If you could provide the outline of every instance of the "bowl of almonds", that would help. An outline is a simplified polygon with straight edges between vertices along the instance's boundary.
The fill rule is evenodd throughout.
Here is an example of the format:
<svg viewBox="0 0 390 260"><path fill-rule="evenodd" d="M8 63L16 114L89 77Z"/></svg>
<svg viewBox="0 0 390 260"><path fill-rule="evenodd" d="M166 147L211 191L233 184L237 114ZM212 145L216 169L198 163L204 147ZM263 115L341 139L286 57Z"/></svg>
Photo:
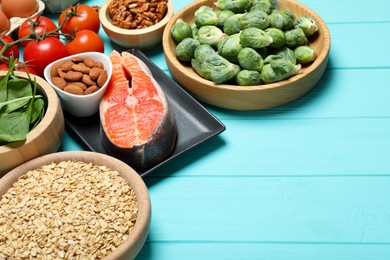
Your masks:
<svg viewBox="0 0 390 260"><path fill-rule="evenodd" d="M10 171L0 179L0 258L8 259L12 258L23 259L134 259L142 248L149 231L151 216L151 204L147 187L138 173L125 163L113 157L103 154L85 151L72 151L48 154L29 161Z"/></svg>
<svg viewBox="0 0 390 260"><path fill-rule="evenodd" d="M53 62L46 67L44 71L44 76L46 80L55 90L60 99L64 110L77 117L84 117L91 116L98 112L100 101L104 94L112 74L112 64L108 56L103 53L97 52L86 52L66 57Z"/></svg>

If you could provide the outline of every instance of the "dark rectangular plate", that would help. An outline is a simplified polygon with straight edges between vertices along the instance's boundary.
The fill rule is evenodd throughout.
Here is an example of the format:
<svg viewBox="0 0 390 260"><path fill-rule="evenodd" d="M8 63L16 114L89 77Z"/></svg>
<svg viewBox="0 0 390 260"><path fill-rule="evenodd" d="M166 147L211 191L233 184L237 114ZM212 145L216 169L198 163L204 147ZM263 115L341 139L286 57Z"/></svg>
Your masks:
<svg viewBox="0 0 390 260"><path fill-rule="evenodd" d="M144 171L138 170L137 171L141 177L154 171L169 161L205 141L221 133L226 129L223 123L216 118L183 89L152 62L139 50L133 49L128 51L142 60L149 68L155 79L160 85L167 97L174 112L176 118L178 130L178 135L175 148L169 157L157 165ZM82 118L75 117L65 112L65 120L67 128L72 133L85 145L86 149L96 152L108 154L103 145L100 138L100 119L98 113L90 117Z"/></svg>

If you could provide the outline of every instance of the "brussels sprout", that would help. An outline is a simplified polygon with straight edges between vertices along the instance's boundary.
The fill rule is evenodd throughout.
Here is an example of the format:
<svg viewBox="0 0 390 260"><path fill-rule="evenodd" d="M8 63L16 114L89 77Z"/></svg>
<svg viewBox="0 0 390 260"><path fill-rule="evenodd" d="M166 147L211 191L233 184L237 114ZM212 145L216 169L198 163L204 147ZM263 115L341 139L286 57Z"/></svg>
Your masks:
<svg viewBox="0 0 390 260"><path fill-rule="evenodd" d="M278 7L277 2L273 0L253 0L252 3L253 5L250 10L254 10L255 9L263 11L269 15L270 13L271 15L272 10Z"/></svg>
<svg viewBox="0 0 390 260"><path fill-rule="evenodd" d="M272 13L268 16L269 18L269 23L271 24L268 26L272 28L283 29L284 25L284 16L280 10L276 10L276 9L272 11Z"/></svg>
<svg viewBox="0 0 390 260"><path fill-rule="evenodd" d="M272 37L273 41L269 46L273 48L278 48L282 47L285 43L285 35L283 31L279 29L275 28L267 28L265 31L268 35Z"/></svg>
<svg viewBox="0 0 390 260"><path fill-rule="evenodd" d="M212 46L217 47L218 43L225 37L227 37L227 35L219 28L215 26L210 25L206 25L199 28L198 33L198 41L202 44L207 44Z"/></svg>
<svg viewBox="0 0 390 260"><path fill-rule="evenodd" d="M269 53L268 47L263 47L265 48L260 48L255 50L260 54L263 59L267 57Z"/></svg>
<svg viewBox="0 0 390 260"><path fill-rule="evenodd" d="M176 20L176 21L172 27L171 30L171 34L173 38L176 43L180 43L183 39L192 37L192 31L191 26L180 18Z"/></svg>
<svg viewBox="0 0 390 260"><path fill-rule="evenodd" d="M285 36L286 46L291 47L299 46L302 45L306 45L308 44L308 40L306 36L301 28L297 28L285 32Z"/></svg>
<svg viewBox="0 0 390 260"><path fill-rule="evenodd" d="M269 25L268 15L264 12L260 10L254 9L247 13L242 16L240 20L240 25L241 29L244 29L253 27L261 29L266 29Z"/></svg>
<svg viewBox="0 0 390 260"><path fill-rule="evenodd" d="M202 62L199 61L195 59L191 59L191 65L195 72L202 77L205 78L205 77L202 72L201 69Z"/></svg>
<svg viewBox="0 0 390 260"><path fill-rule="evenodd" d="M306 64L311 62L315 60L317 56L317 52L309 46L299 46L294 49L294 52L297 62L301 64Z"/></svg>
<svg viewBox="0 0 390 260"><path fill-rule="evenodd" d="M294 20L295 18L292 12L285 10L274 9L270 15L269 16L270 23L270 27L280 29L284 31L293 29L294 27Z"/></svg>
<svg viewBox="0 0 390 260"><path fill-rule="evenodd" d="M253 70L261 72L264 62L262 56L255 50L251 48L247 47L241 49L238 54L238 62L240 66L244 69L249 70Z"/></svg>
<svg viewBox="0 0 390 260"><path fill-rule="evenodd" d="M198 32L199 28L197 27L195 23L193 23L192 25L191 23L192 34L192 38L197 40L198 36Z"/></svg>
<svg viewBox="0 0 390 260"><path fill-rule="evenodd" d="M304 16L297 18L294 22L295 29L296 28L301 28L305 34L306 36L310 36L314 34L314 33L318 31L318 26L314 19L308 16Z"/></svg>
<svg viewBox="0 0 390 260"><path fill-rule="evenodd" d="M203 63L207 58L216 54L215 50L209 45L205 44L199 44L201 45L197 46L194 52L194 58L201 63Z"/></svg>
<svg viewBox="0 0 390 260"><path fill-rule="evenodd" d="M200 75L205 78L210 80L217 84L221 84L234 78L240 70L239 66L235 64L230 62L218 54L213 55L208 57L202 63L195 61L193 62L195 67L197 67L195 71L199 70L199 64L200 66Z"/></svg>
<svg viewBox="0 0 390 260"><path fill-rule="evenodd" d="M260 85L262 82L261 76L260 72L251 70L243 70L239 71L236 77L236 81L238 85L243 86L247 86Z"/></svg>
<svg viewBox="0 0 390 260"><path fill-rule="evenodd" d="M227 19L228 18L233 15L235 14L235 13L229 10L219 10L218 12L217 10L218 17L219 17L217 26L221 28L223 28L224 24Z"/></svg>
<svg viewBox="0 0 390 260"><path fill-rule="evenodd" d="M238 56L239 51L243 48L241 44L240 43L240 35L238 34L234 34L223 39L218 45L218 54L225 58L231 62L237 62L238 60L237 56Z"/></svg>
<svg viewBox="0 0 390 260"><path fill-rule="evenodd" d="M251 0L219 0L216 2L216 6L217 6L219 10L229 10L235 13L244 13L250 5L251 4Z"/></svg>
<svg viewBox="0 0 390 260"><path fill-rule="evenodd" d="M301 65L299 64L296 65L288 61L272 61L269 63L264 65L261 74L262 81L267 84L277 82L288 78L292 76L297 74L301 68Z"/></svg>
<svg viewBox="0 0 390 260"><path fill-rule="evenodd" d="M271 62L272 61L286 61L296 64L296 58L293 50L285 46L275 50L272 54L267 56L264 60L265 65L266 64Z"/></svg>
<svg viewBox="0 0 390 260"><path fill-rule="evenodd" d="M260 48L266 47L267 46L271 44L273 40L272 37L267 34L262 30L257 28L249 28L242 30L240 34L240 40L243 47Z"/></svg>
<svg viewBox="0 0 390 260"><path fill-rule="evenodd" d="M283 29L284 31L293 29L294 27L294 20L295 18L292 12L287 10L282 10L281 13L284 17L284 22Z"/></svg>
<svg viewBox="0 0 390 260"><path fill-rule="evenodd" d="M226 19L223 27L223 31L228 35L232 35L240 32L241 30L240 21L241 17L245 14L234 14Z"/></svg>
<svg viewBox="0 0 390 260"><path fill-rule="evenodd" d="M199 41L196 40L192 38L185 38L184 40L179 43L176 47L176 57L180 60L186 62L191 61L191 60L194 56L195 49L200 45Z"/></svg>
<svg viewBox="0 0 390 260"><path fill-rule="evenodd" d="M195 11L194 16L194 18L195 24L199 27L207 25L217 25L218 23L218 16L216 11L214 11L214 9L208 6L201 6Z"/></svg>

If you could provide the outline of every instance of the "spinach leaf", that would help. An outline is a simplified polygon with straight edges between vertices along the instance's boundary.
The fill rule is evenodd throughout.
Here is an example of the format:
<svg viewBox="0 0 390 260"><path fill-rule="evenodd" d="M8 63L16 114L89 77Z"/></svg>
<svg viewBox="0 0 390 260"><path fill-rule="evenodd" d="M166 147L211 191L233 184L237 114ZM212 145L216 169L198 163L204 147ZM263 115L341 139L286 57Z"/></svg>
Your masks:
<svg viewBox="0 0 390 260"><path fill-rule="evenodd" d="M8 112L4 109L2 110L3 107L12 103L17 102L23 101L26 105L28 103L31 98L33 98L33 96L25 96L27 97L22 97L17 99L5 101L6 102L0 102L0 114L5 114ZM42 98L42 96L41 95L37 95L34 97L38 98ZM12 112L11 110L10 112Z"/></svg>
<svg viewBox="0 0 390 260"><path fill-rule="evenodd" d="M41 95L36 95L37 87L36 78L32 79L29 74L27 79L17 77L9 70L5 77L0 80L0 146L12 142L25 140L28 133L40 123L45 114L46 103Z"/></svg>
<svg viewBox="0 0 390 260"><path fill-rule="evenodd" d="M26 79L20 78L12 78L12 79L8 81L8 83L7 88L8 86L7 100L15 100L15 102L9 103L6 107L2 108L4 113L9 113L18 109L24 106L28 103L29 100L16 100L19 98L31 96L33 95L33 89L30 81Z"/></svg>
<svg viewBox="0 0 390 260"><path fill-rule="evenodd" d="M23 112L12 112L14 113L5 114L0 116L0 145L15 141L20 141L25 140L26 136L29 131L29 123L30 119L27 113Z"/></svg>
<svg viewBox="0 0 390 260"><path fill-rule="evenodd" d="M34 127L31 127L31 129L35 127L35 122L39 123L43 117L42 118L42 114L44 114L44 109L45 103L43 99L41 98L37 98L34 103L33 106L31 118L31 125Z"/></svg>
<svg viewBox="0 0 390 260"><path fill-rule="evenodd" d="M3 102L7 100L7 94L8 86L7 88L9 78L10 76L10 71L8 71L6 75L4 77L0 82L0 102Z"/></svg>

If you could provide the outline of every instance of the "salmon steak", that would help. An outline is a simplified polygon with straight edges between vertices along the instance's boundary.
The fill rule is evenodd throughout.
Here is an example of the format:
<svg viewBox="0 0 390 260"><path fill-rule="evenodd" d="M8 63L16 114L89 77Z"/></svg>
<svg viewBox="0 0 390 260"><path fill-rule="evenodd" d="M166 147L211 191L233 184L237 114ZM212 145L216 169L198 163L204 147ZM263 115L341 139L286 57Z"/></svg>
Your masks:
<svg viewBox="0 0 390 260"><path fill-rule="evenodd" d="M175 146L177 135L177 129L176 122L173 111L167 99L165 94L158 83L153 77L149 69L140 59L128 52L124 52L120 53L114 50L110 55L113 71L108 87L100 103L99 109L101 126L100 131L103 144L109 154L125 162L134 168L143 169L148 169L168 158Z"/></svg>

